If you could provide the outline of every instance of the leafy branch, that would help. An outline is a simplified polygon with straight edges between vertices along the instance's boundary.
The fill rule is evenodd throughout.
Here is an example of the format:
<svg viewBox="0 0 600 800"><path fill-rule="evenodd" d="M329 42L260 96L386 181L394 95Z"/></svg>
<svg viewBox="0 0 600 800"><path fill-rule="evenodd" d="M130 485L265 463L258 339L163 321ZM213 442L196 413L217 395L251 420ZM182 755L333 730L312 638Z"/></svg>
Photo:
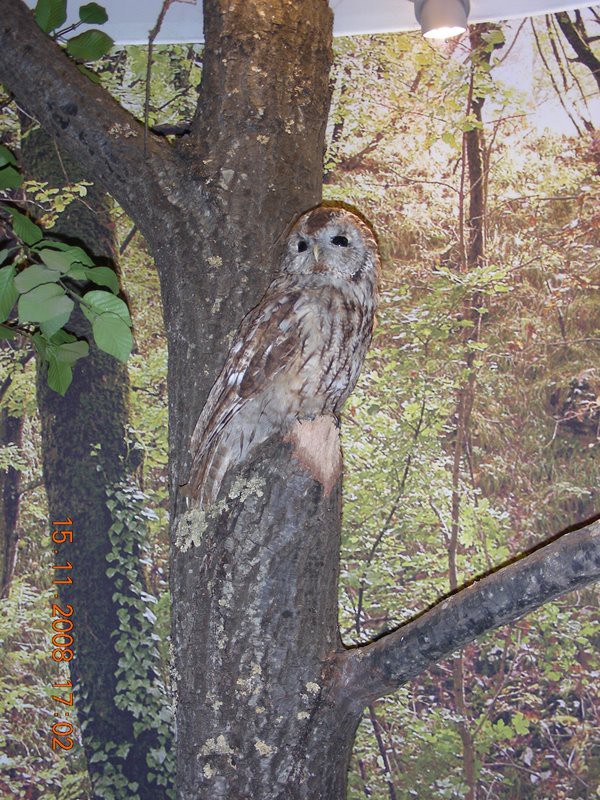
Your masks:
<svg viewBox="0 0 600 800"><path fill-rule="evenodd" d="M84 339L79 339L66 329L77 305L91 326L96 347L125 362L132 349L131 319L126 303L118 296L120 289L115 271L105 266L96 266L91 257L80 247L47 237L40 226L12 205L2 205L0 209L5 214L11 234L8 246L0 252L0 280L0 338L7 339L22 334L31 340L39 356L48 366L48 385L64 396L72 380L72 372L75 362L89 354L89 343ZM0 173L8 167L20 177L13 154L1 146L0 158L4 163ZM85 291L90 282L108 289Z"/></svg>

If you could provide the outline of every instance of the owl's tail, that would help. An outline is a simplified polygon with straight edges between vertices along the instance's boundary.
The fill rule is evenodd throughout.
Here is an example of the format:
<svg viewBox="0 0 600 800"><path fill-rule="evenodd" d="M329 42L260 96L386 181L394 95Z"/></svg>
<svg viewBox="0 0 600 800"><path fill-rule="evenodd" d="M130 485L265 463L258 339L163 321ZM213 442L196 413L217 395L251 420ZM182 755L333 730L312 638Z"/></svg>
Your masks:
<svg viewBox="0 0 600 800"><path fill-rule="evenodd" d="M225 440L230 437L221 436L216 438L207 448L201 448L194 456L190 472L188 483L180 490L182 494L198 501L201 507L208 508L216 499L224 477L228 469L235 462L231 449Z"/></svg>
<svg viewBox="0 0 600 800"><path fill-rule="evenodd" d="M198 501L202 508L207 508L216 500L224 478L229 469L246 460L258 445L265 441L277 427L272 414L267 408L264 396L258 400L246 399L230 407L218 420L218 424L211 420L209 426L202 428L202 417L198 424L198 429L192 437L192 463L188 483L181 489L182 493Z"/></svg>

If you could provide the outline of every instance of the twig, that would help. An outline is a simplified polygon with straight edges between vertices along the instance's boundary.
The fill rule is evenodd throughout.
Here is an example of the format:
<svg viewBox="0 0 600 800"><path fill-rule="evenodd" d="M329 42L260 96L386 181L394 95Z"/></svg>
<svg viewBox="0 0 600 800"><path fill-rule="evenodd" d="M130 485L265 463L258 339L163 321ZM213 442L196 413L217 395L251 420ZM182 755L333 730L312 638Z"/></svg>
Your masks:
<svg viewBox="0 0 600 800"><path fill-rule="evenodd" d="M119 248L119 254L123 255L128 246L134 237L138 230L137 226L134 224L126 236Z"/></svg>
<svg viewBox="0 0 600 800"><path fill-rule="evenodd" d="M145 93L144 116L144 139L143 143L144 149L144 158L147 154L147 143L149 127L149 111L151 87L151 77L153 50L154 42L161 28L165 16L172 3L178 0L163 0L163 4L155 25L149 33Z"/></svg>

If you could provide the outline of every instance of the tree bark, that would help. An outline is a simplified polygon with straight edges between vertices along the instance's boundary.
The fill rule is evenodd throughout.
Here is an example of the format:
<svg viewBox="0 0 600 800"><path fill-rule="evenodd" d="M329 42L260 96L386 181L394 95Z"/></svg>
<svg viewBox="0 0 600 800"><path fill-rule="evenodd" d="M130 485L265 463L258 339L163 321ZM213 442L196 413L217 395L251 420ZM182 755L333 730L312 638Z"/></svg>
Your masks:
<svg viewBox="0 0 600 800"><path fill-rule="evenodd" d="M363 708L351 708L344 697L335 697L330 678L331 655L342 652L337 625L337 596L340 496L339 487L326 499L319 485L310 480L289 449L274 438L261 448L249 463L229 476L197 546L181 542L182 555L176 558L173 584L179 587L175 634L183 645L178 663L178 726L189 734L181 745L178 787L181 798L312 798L344 798L346 775L354 734Z"/></svg>
<svg viewBox="0 0 600 800"><path fill-rule="evenodd" d="M17 529L20 501L21 471L9 465L5 470L0 471L0 544L2 549L1 556L1 572L0 597L4 598L8 596L17 561L18 533ZM22 445L24 416L11 416L6 408L1 408L0 413L0 445Z"/></svg>

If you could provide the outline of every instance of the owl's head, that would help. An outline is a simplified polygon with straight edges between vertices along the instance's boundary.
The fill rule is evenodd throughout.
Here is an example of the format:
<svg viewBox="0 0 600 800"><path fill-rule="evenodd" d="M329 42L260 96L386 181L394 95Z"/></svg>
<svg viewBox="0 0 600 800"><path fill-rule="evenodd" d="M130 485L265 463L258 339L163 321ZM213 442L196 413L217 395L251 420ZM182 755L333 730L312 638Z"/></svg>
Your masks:
<svg viewBox="0 0 600 800"><path fill-rule="evenodd" d="M295 274L316 274L323 273L357 283L364 282L373 285L376 281L379 264L379 256L377 244L373 232L359 217L343 208L320 206L302 215L292 229L287 239L282 267L284 272Z"/></svg>

